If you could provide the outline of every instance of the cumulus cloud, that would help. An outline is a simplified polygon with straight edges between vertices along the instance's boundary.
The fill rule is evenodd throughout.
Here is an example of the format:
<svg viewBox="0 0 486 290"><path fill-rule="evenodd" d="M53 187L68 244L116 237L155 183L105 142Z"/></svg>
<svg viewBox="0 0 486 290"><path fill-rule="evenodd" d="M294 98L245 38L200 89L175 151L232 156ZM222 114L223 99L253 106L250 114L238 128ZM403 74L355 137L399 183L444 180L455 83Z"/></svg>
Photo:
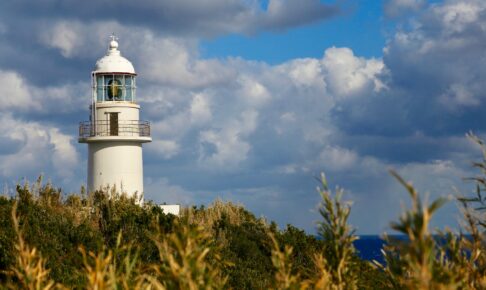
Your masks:
<svg viewBox="0 0 486 290"><path fill-rule="evenodd" d="M485 86L480 77L486 73L484 43L486 36L484 28L486 24L486 3L482 1L447 1L440 5L432 5L415 20L415 25L398 30L385 47L383 62L388 72L384 80L388 89L372 98L366 98L350 102L343 101L341 109L334 112L334 120L339 127L349 133L358 131L363 134L395 136L404 134L411 135L418 131L435 135L450 134L461 135L470 130L483 131L482 123L486 120L480 109L485 101Z"/></svg>
<svg viewBox="0 0 486 290"><path fill-rule="evenodd" d="M0 104L0 110L18 109L19 110L28 110L33 108L36 109L40 107L39 102L34 100L31 96L31 93L28 86L20 75L15 72L9 71L0 71L0 94L3 96L2 101Z"/></svg>
<svg viewBox="0 0 486 290"><path fill-rule="evenodd" d="M207 97L202 94L196 94L193 98L191 102L190 109L190 113L191 123L200 125L205 123L211 120L212 116L212 115L209 102Z"/></svg>
<svg viewBox="0 0 486 290"><path fill-rule="evenodd" d="M319 159L322 163L324 167L331 171L338 171L349 170L353 167L357 165L358 159L358 155L354 152L348 149L335 146L328 145L323 149L319 155Z"/></svg>
<svg viewBox="0 0 486 290"><path fill-rule="evenodd" d="M73 137L74 136L62 134L58 128L50 128L48 131L49 140L49 144L54 147L50 150L52 150L52 159L53 165L55 170L58 175L64 178L72 176L74 170L78 165L78 154L72 143L76 142Z"/></svg>
<svg viewBox="0 0 486 290"><path fill-rule="evenodd" d="M147 178L145 185L145 198L161 203L164 202L172 204L179 204L187 206L195 203L196 199L193 193L184 189L180 186L174 185L170 183L168 179L163 177L155 178Z"/></svg>
<svg viewBox="0 0 486 290"><path fill-rule="evenodd" d="M164 159L168 159L178 154L180 150L179 145L176 141L170 140L155 140L146 146L149 152L154 153L157 155L161 155Z"/></svg>
<svg viewBox="0 0 486 290"><path fill-rule="evenodd" d="M79 47L82 42L83 41L77 37L80 33L80 27L79 23L75 23L75 24L64 21L56 24L52 29L46 30L40 35L40 40L47 46L59 49L64 57L72 57L79 49Z"/></svg>
<svg viewBox="0 0 486 290"><path fill-rule="evenodd" d="M322 61L323 66L326 73L326 80L329 88L332 94L339 97L344 97L356 95L363 96L366 91L372 90L377 93L384 88L380 74L384 73L384 65L382 61L377 59L366 59L354 56L353 51L348 48L337 48L333 47L326 50L325 55Z"/></svg>
<svg viewBox="0 0 486 290"><path fill-rule="evenodd" d="M62 178L70 178L75 171L79 161L77 152L73 145L74 137L61 133L58 128L35 122L25 122L14 119L9 113L0 119L3 125L0 134L10 139L16 141L11 144L14 148L5 154L0 155L0 171L2 176L12 178L29 177L48 172L51 168L55 168L55 174Z"/></svg>
<svg viewBox="0 0 486 290"><path fill-rule="evenodd" d="M209 168L214 168L214 167L226 170L235 167L241 162L247 160L247 155L251 148L251 145L243 139L252 133L253 133L257 126L258 113L255 111L243 111L238 119L231 119L219 130L209 130L201 132L199 140L201 147L199 161ZM207 145L211 146L212 150L206 149Z"/></svg>

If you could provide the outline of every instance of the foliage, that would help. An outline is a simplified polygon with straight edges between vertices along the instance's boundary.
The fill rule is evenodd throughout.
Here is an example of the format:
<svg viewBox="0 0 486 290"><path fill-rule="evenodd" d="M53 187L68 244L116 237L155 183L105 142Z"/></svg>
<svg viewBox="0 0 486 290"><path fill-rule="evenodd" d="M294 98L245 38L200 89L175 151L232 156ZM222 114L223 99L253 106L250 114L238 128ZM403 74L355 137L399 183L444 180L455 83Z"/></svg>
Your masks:
<svg viewBox="0 0 486 290"><path fill-rule="evenodd" d="M323 173L321 179L322 188L318 190L321 195L322 199L321 205L319 211L323 219L318 225L318 232L326 243L324 255L325 259L320 257L316 258L320 266L326 270L325 277L329 276L331 283L336 286L336 289L357 289L357 272L355 270L356 265L354 257L356 251L352 242L358 238L354 234L354 230L350 227L347 220L351 211L351 207L349 203L340 201L343 193L339 188L334 197L328 187L328 183Z"/></svg>
<svg viewBox="0 0 486 290"><path fill-rule="evenodd" d="M55 284L48 276L49 271L46 267L45 259L41 257L36 248L32 248L27 244L25 242L20 229L19 228L19 222L16 210L16 204L13 205L12 212L12 217L13 225L17 238L15 245L16 255L16 264L11 267L11 271L9 274L13 280L6 284L8 288L15 289L19 287L32 290L37 289L43 289L48 290L54 288Z"/></svg>
<svg viewBox="0 0 486 290"><path fill-rule="evenodd" d="M158 264L151 266L155 273L154 277L147 279L159 288L166 289L187 289L191 290L202 289L224 289L225 284L227 279L221 275L215 254L211 262L208 258L210 253L217 248L211 247L211 236L205 232L201 226L194 226L176 221L174 231L166 237L162 237L160 232L154 239L159 251L160 260Z"/></svg>
<svg viewBox="0 0 486 290"><path fill-rule="evenodd" d="M486 148L483 142L473 135L468 136L479 145L483 153L483 161L474 163L475 167L479 168L481 175L473 178L468 178L476 183L476 196L471 198L459 196L458 200L462 206L465 223L464 229L466 233L455 234L448 230L433 235L429 229L429 223L433 215L447 200L441 198L437 199L429 205L423 204L417 191L411 184L406 182L397 173L391 172L395 177L407 190L412 200L412 208L404 212L399 221L391 224L392 228L406 236L407 240L392 242L388 237L389 244L385 249L386 266L375 262L388 275L388 288L404 289L486 289L486 258L485 251L486 247L485 214L486 209L484 205L486 200L482 196L486 183Z"/></svg>
<svg viewBox="0 0 486 290"><path fill-rule="evenodd" d="M270 233L269 235L272 241L272 250L271 257L272 263L275 268L274 289L304 289L308 287L308 282L302 280L299 274L292 274L292 255L293 249L290 245L285 245L284 249L282 250L273 234Z"/></svg>
<svg viewBox="0 0 486 290"><path fill-rule="evenodd" d="M399 182L406 188L412 199L412 208L404 213L398 222L392 222L391 227L398 232L407 236L408 240L388 247L385 256L387 264L386 267L382 267L389 276L391 285L402 288L415 289L443 289L447 286L456 287L458 277L452 276L454 273L447 271L446 256L440 256L439 249L436 241L428 229L429 223L433 213L445 203L445 199L437 199L429 205L423 205L418 193L412 185L406 182L396 173L392 172Z"/></svg>
<svg viewBox="0 0 486 290"><path fill-rule="evenodd" d="M464 224L459 234L447 230L436 232L429 230L430 219L446 200L438 198L429 205L424 203L415 188L396 173L391 173L406 189L412 201L411 205L391 227L407 238L398 240L386 237L387 243L384 252L386 263L382 265L375 261L374 265L359 259L353 243L357 238L348 222L352 204L342 200L343 190L331 191L323 174L320 179L321 186L318 190L321 197L319 212L322 218L317 226L318 238L290 225L281 231L275 224L255 216L241 205L217 200L207 207L194 207L184 208L180 217L164 214L160 207L150 202L140 204L139 200L107 191L66 195L40 178L31 186L27 183L17 186L15 197L0 197L0 288L45 289L81 288L92 289L324 289L328 290L355 289L486 289L486 197L486 148L482 141L471 135L483 150L483 159L473 165L481 171L478 176L468 179L476 184L475 197L461 196L457 198L463 212Z"/></svg>

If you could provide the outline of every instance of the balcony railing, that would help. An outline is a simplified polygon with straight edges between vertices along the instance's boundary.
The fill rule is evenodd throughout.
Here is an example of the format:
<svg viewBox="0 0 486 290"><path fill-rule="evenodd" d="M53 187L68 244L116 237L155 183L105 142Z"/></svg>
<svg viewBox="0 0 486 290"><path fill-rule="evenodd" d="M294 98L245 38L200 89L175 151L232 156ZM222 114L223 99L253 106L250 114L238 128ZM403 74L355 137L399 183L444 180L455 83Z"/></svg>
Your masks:
<svg viewBox="0 0 486 290"><path fill-rule="evenodd" d="M124 120L110 121L101 120L94 122L87 121L80 122L79 129L79 138L95 137L116 136L123 136L127 137L131 136L140 137L150 137L150 123L146 121L130 120Z"/></svg>

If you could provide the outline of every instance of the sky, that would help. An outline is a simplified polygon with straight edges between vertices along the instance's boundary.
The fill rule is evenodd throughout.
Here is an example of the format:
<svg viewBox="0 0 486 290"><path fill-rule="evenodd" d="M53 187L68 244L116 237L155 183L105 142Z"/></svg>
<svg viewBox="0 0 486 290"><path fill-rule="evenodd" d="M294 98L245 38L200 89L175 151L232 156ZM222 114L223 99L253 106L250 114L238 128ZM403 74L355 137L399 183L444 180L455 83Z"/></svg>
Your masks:
<svg viewBox="0 0 486 290"><path fill-rule="evenodd" d="M471 193L474 186L462 179L477 174L470 164L481 157L478 147L464 136L469 131L486 138L486 81L486 1L480 0L356 0L199 0L80 1L68 0L1 0L0 5L0 179L6 193L24 179L33 181L41 174L66 193L77 192L86 182L87 147L77 142L78 123L89 118L90 75L96 61L106 53L111 32L117 34L121 53L133 63L138 74L137 98L141 106L141 119L151 121L153 143L144 144L144 176L145 198L160 203L191 205L208 205L217 198L242 204L257 215L276 221L282 228L289 223L314 234L319 215L317 209L320 197L316 189L321 171L325 173L331 186L345 189L344 199L353 201L350 222L359 234L393 233L388 224L398 218L403 206L408 204L408 194L388 172L394 169L431 200L437 197ZM460 214L452 200L434 218L433 227L457 227Z"/></svg>

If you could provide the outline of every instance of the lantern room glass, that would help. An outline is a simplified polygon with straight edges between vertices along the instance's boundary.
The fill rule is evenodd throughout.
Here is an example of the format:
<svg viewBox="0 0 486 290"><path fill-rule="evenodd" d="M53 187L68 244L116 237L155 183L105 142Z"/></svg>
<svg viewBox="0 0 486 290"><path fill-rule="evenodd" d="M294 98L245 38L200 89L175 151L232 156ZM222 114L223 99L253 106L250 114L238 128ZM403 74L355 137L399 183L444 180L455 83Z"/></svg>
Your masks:
<svg viewBox="0 0 486 290"><path fill-rule="evenodd" d="M114 102L118 101L135 102L135 78L133 75L121 74L101 74L96 76L95 89L97 102Z"/></svg>

